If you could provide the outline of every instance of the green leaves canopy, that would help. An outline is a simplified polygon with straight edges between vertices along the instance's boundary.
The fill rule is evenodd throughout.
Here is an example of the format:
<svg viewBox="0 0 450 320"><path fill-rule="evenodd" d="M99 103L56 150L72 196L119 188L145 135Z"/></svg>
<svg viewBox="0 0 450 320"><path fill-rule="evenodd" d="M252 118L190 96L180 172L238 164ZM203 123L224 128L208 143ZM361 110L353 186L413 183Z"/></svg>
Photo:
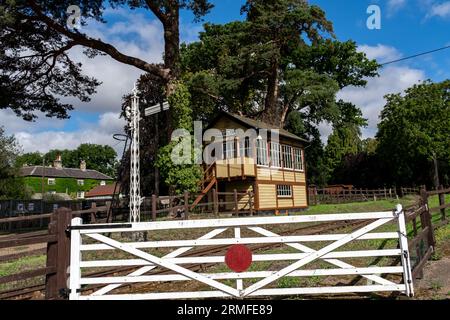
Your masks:
<svg viewBox="0 0 450 320"><path fill-rule="evenodd" d="M450 163L450 79L439 83L425 82L407 89L404 94L391 94L386 96L387 102L381 114L381 121L378 126L379 130L377 137L379 141L378 151L389 167L393 176L401 179L403 175L410 177L414 175L415 165L422 159L430 162L435 157L439 160Z"/></svg>

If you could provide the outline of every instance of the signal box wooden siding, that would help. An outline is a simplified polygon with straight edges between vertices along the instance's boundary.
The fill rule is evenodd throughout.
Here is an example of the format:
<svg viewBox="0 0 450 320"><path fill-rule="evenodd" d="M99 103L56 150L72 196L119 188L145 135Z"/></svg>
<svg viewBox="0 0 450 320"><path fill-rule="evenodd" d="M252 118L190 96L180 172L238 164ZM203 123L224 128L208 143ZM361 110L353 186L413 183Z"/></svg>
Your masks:
<svg viewBox="0 0 450 320"><path fill-rule="evenodd" d="M222 111L212 122L208 129L217 129L224 133L231 129L242 129L244 133L249 129L254 129L259 137L247 138L243 141L237 136L230 135L225 137L221 144L221 153L214 165L215 167L216 189L220 192L230 193L224 200L226 209L232 209L227 207L232 200L232 192L236 189L239 193L254 192L254 209L258 211L279 211L283 214L285 210L305 209L308 205L306 174L304 147L307 141L282 129L275 128L265 123ZM248 199L238 199L240 210L248 207ZM271 139L271 129L279 129L278 141ZM268 130L267 136L259 134L261 129Z"/></svg>

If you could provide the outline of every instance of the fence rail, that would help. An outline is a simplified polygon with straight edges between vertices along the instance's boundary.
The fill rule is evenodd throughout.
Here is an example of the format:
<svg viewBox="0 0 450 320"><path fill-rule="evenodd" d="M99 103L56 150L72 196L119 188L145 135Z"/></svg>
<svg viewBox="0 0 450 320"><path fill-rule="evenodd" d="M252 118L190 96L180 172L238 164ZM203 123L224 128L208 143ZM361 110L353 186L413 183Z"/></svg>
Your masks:
<svg viewBox="0 0 450 320"><path fill-rule="evenodd" d="M355 202L376 201L382 199L396 199L399 197L410 195L417 195L421 192L419 188L411 188L401 187L398 191L394 188L366 189L353 189L327 188L319 189L311 186L308 190L309 205L328 204L334 204Z"/></svg>
<svg viewBox="0 0 450 320"><path fill-rule="evenodd" d="M155 220L159 217L166 215L167 216L188 219L190 213L198 213L202 214L209 213L217 216L229 214L236 216L248 214L253 215L255 210L254 207L254 196L253 192L239 192L235 190L232 192L218 192L213 188L210 198L205 197L203 201L199 203L194 203L199 195L198 193L185 192L183 195L163 196L158 197L154 195L149 199L144 199L143 212L141 215L141 220ZM150 207L150 211L145 209ZM149 213L152 216L148 218Z"/></svg>
<svg viewBox="0 0 450 320"><path fill-rule="evenodd" d="M34 215L19 217L0 219L0 224L5 223L38 220L44 218L51 219L46 231L31 232L23 234L15 234L0 238L0 249L8 249L14 251L20 247L32 245L40 245L44 248L39 248L11 254L0 255L0 262L10 262L22 258L45 254L46 258L45 267L41 266L34 269L0 277L0 285L13 284L22 281L40 277L46 279L41 281L41 285L45 285L45 295L47 299L59 299L64 298L64 291L67 287L67 269L69 265L70 251L70 240L66 231L73 217L83 217L86 223L98 223L107 220L98 218L100 213L106 213L109 209L109 204L97 208L94 204L91 209L73 211L67 208L60 208L49 214ZM0 298L9 296L10 290L0 291ZM16 286L15 291L27 291L27 287L21 288Z"/></svg>

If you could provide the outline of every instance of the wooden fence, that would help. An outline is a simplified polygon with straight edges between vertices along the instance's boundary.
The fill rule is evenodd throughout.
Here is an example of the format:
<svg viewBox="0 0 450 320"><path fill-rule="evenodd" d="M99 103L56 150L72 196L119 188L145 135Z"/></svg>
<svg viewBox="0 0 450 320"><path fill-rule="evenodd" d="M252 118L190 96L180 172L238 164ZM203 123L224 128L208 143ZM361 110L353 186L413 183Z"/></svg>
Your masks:
<svg viewBox="0 0 450 320"><path fill-rule="evenodd" d="M254 215L254 194L251 192L239 192L235 190L232 192L218 192L214 188L209 198L205 196L203 201L193 206L195 199L200 195L196 193L185 192L183 195L165 196L158 197L154 195L150 198L144 200L143 207L141 214L141 220L155 220L159 217L164 216L169 216L187 219L191 213L201 214L226 215L232 215L237 216L246 214L250 215Z"/></svg>
<svg viewBox="0 0 450 320"><path fill-rule="evenodd" d="M328 204L334 204L355 202L374 201L381 200L394 199L408 195L417 195L421 192L419 188L407 188L401 187L398 191L394 188L366 189L348 189L338 190L328 189L308 188L308 193L309 205Z"/></svg>
<svg viewBox="0 0 450 320"><path fill-rule="evenodd" d="M450 207L450 203L445 204L445 195L450 193L450 188L446 189L441 187L437 190L427 192L424 188L420 192L420 200L418 204L410 209L406 216L407 223L412 223L412 233L410 236L409 247L413 265L413 278L421 278L423 273L423 269L426 263L433 254L436 243L434 232L436 229L448 223L448 218L446 215L446 209ZM429 196L438 195L439 199L439 206L437 207L430 208L429 201ZM440 211L440 215L434 215L432 214Z"/></svg>
<svg viewBox="0 0 450 320"><path fill-rule="evenodd" d="M5 299L20 292L25 294L29 291L35 290L36 286L45 290L46 299L58 299L65 298L65 290L67 286L67 269L69 265L70 247L70 240L68 236L67 229L73 217L81 217L87 223L93 223L106 222L106 218L102 218L109 210L109 205L101 207L97 207L94 205L91 209L74 211L67 208L60 208L51 213L39 215L1 219L0 223L6 223L22 221L29 221L43 219L50 219L48 226L48 230L31 232L20 234L15 234L0 238L0 250L11 250L10 254L0 255L0 262L7 262L16 261L22 258L46 254L46 263L45 267L40 267L33 270L29 270L14 274L0 277L0 285L15 283L35 278L39 282L38 277L46 279L37 285L31 286L16 286L12 289L4 290L0 292L0 299ZM29 246L34 245L40 248L14 253L19 247Z"/></svg>

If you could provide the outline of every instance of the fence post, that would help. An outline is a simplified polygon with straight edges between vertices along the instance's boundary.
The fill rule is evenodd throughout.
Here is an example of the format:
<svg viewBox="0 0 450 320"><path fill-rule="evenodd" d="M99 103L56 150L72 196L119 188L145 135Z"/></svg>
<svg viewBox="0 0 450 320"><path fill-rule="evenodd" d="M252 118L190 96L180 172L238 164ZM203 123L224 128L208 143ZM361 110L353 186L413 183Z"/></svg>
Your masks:
<svg viewBox="0 0 450 320"><path fill-rule="evenodd" d="M214 187L213 190L213 213L214 215L218 215L218 196L217 191Z"/></svg>
<svg viewBox="0 0 450 320"><path fill-rule="evenodd" d="M253 216L253 192L251 191L248 192L249 198L250 216Z"/></svg>
<svg viewBox="0 0 450 320"><path fill-rule="evenodd" d="M435 239L434 230L432 222L432 216L429 210L428 199L428 195L425 188L420 191L421 200L422 206L423 204L426 208L426 209L425 213L421 215L421 219L422 229L426 227L430 228L429 229L428 236L428 244L434 248L436 243ZM423 220L422 218L423 215Z"/></svg>
<svg viewBox="0 0 450 320"><path fill-rule="evenodd" d="M439 193L439 206L441 206L445 205L445 194L443 193ZM444 208L440 210L441 214L441 220L444 221L446 220L446 212L445 208ZM444 189L443 185L440 185L439 188L440 192L441 191Z"/></svg>
<svg viewBox="0 0 450 320"><path fill-rule="evenodd" d="M112 207L111 209L112 204L111 201L107 201L106 204L106 211L107 215L106 220L107 223L112 223Z"/></svg>
<svg viewBox="0 0 450 320"><path fill-rule="evenodd" d="M385 186L384 188L384 195L386 201L387 199L387 191Z"/></svg>
<svg viewBox="0 0 450 320"><path fill-rule="evenodd" d="M185 191L184 194L184 211L185 211L184 215L184 219L186 220L188 219L189 209L189 192Z"/></svg>
<svg viewBox="0 0 450 320"><path fill-rule="evenodd" d="M238 210L239 212L238 204L238 200L237 191L238 190L234 189L233 194L234 199L235 213L237 217L238 215Z"/></svg>
<svg viewBox="0 0 450 320"><path fill-rule="evenodd" d="M97 203L93 202L91 204L91 210L92 208L91 215L91 223L96 223L96 213L95 209L97 205L95 204Z"/></svg>
<svg viewBox="0 0 450 320"><path fill-rule="evenodd" d="M72 211L67 208L60 208L54 211L48 231L56 236L56 242L49 242L47 246L47 268L54 268L54 272L46 275L46 299L62 299L67 289L68 269L70 261L70 238L67 229L70 225L72 216Z"/></svg>
<svg viewBox="0 0 450 320"><path fill-rule="evenodd" d="M156 221L156 215L157 203L156 196L154 193L152 196L152 220L155 221Z"/></svg>

